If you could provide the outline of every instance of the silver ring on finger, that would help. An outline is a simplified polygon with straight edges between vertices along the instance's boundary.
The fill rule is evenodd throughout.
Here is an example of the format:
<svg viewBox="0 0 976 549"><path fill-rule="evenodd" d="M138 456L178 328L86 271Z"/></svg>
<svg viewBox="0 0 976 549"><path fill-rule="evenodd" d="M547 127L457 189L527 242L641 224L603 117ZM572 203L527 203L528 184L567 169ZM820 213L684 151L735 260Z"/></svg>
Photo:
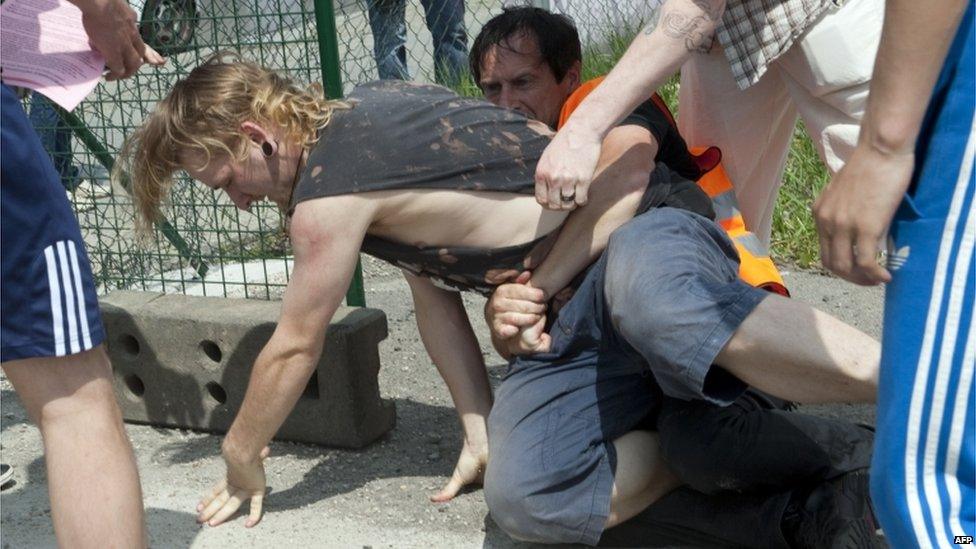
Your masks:
<svg viewBox="0 0 976 549"><path fill-rule="evenodd" d="M880 266L885 267L887 264L888 253L886 249L882 249L877 252L876 261Z"/></svg>
<svg viewBox="0 0 976 549"><path fill-rule="evenodd" d="M576 192L572 192L571 194L565 195L561 194L560 196L562 201L565 202L571 202L575 201Z"/></svg>

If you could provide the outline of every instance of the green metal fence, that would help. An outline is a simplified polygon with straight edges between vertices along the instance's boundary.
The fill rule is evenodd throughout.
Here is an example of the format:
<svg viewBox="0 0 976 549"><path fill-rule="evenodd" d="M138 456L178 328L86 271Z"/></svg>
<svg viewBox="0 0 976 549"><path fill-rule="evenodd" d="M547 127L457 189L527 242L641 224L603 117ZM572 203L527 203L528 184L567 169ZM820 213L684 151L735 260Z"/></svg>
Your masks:
<svg viewBox="0 0 976 549"><path fill-rule="evenodd" d="M347 93L355 84L378 78L367 3L359 0L235 0L146 0L133 6L142 16L140 29L144 37L169 57L167 65L157 69L145 67L132 79L100 84L95 93L69 116L34 122L61 169L89 251L100 292L123 288L210 295L275 298L287 283L292 263L281 214L272 203L254 205L249 213L239 212L224 196L183 179L176 184L166 218L148 246L139 246L133 236L133 205L124 187L109 182L107 171L127 134L180 77L217 49L232 49L267 66L282 70L301 81L324 81L329 96ZM556 0L530 3L566 12L576 20L586 47L597 49L622 30L631 31L647 17L649 2L634 0L628 2ZM404 1L406 59L411 78L426 81L435 80L433 41L419 0ZM468 45L487 20L502 10L502 0L462 1ZM30 100L31 115L43 115L42 101ZM350 292L350 303L361 304L361 285ZM65 127L74 132L70 144L65 145ZM60 145L52 136L62 137Z"/></svg>

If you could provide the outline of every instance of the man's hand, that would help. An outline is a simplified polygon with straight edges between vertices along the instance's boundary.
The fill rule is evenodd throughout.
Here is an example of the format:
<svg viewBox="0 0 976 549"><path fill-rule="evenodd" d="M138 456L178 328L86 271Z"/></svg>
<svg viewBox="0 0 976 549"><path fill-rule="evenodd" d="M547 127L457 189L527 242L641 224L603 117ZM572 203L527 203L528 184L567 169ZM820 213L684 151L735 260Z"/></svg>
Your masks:
<svg viewBox="0 0 976 549"><path fill-rule="evenodd" d="M498 286L486 304L485 311L485 318L493 335L500 339L507 339L516 336L521 330L532 326L545 317L547 296L543 290L526 285L531 277L531 272L522 272L514 281Z"/></svg>
<svg viewBox="0 0 976 549"><path fill-rule="evenodd" d="M545 333L547 297L544 291L527 285L531 274L526 272L517 277L516 282L499 286L486 304L485 317L492 334L493 343L500 347L499 352L505 356L529 354L548 351L551 341L549 335Z"/></svg>
<svg viewBox="0 0 976 549"><path fill-rule="evenodd" d="M250 499L250 512L244 526L248 528L256 525L261 521L263 499L266 488L266 479L263 463L270 453L270 449L265 447L256 461L248 462L238 462L225 453L224 457L227 468L226 478L220 482L201 500L196 509L198 513L197 522L217 526L231 517L244 502Z"/></svg>
<svg viewBox="0 0 976 549"><path fill-rule="evenodd" d="M559 131L543 153L537 165L535 176L535 193L538 203L550 210L572 210L587 203L589 187L599 160L602 142L602 136L592 131L578 130L571 120Z"/></svg>
<svg viewBox="0 0 976 549"><path fill-rule="evenodd" d="M543 314L540 319L534 324L519 331L516 337L508 339L507 349L510 354L517 356L548 352L551 347L551 336L545 332L547 317Z"/></svg>
<svg viewBox="0 0 976 549"><path fill-rule="evenodd" d="M131 77L145 61L154 65L161 65L165 63L165 59L144 43L139 33L136 12L123 0L75 0L74 2L83 13L82 22L93 48L104 57L108 71L105 79L110 81Z"/></svg>
<svg viewBox="0 0 976 549"><path fill-rule="evenodd" d="M488 459L488 450L487 441L482 441L476 444L465 441L452 476L446 485L436 494L430 496L430 501L440 503L448 501L454 498L464 486L471 484L483 485L485 469Z"/></svg>
<svg viewBox="0 0 976 549"><path fill-rule="evenodd" d="M882 249L891 220L910 182L914 164L913 152L887 152L871 145L868 139L862 139L844 168L836 174L814 204L814 212L819 233L822 261L824 266L846 280L863 285L874 285L891 280L891 274L879 262L878 252Z"/></svg>

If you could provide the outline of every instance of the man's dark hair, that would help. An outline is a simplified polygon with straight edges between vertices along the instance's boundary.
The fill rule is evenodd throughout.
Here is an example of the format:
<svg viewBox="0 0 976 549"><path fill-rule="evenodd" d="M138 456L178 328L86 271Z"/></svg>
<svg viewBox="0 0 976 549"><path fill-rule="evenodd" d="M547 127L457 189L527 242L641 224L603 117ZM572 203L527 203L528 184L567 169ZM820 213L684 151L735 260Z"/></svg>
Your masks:
<svg viewBox="0 0 976 549"><path fill-rule="evenodd" d="M481 74L481 65L485 56L493 46L510 49L507 43L512 38L522 33L534 37L538 45L542 60L549 66L557 81L561 81L574 63L582 59L580 42L577 30L571 19L565 15L552 13L544 9L533 7L509 7L486 23L473 43L469 56L470 70L476 84L480 84Z"/></svg>

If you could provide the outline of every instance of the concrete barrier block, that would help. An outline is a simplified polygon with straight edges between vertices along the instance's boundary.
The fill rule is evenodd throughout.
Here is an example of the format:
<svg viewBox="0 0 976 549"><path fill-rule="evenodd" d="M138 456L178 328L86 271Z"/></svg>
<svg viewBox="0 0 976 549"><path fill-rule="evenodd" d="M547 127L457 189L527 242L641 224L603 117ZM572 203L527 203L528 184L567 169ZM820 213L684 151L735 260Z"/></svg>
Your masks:
<svg viewBox="0 0 976 549"><path fill-rule="evenodd" d="M103 320L107 333L107 346L114 372L116 391L125 421L226 433L243 400L254 361L275 330L281 302L174 295L147 292L117 291L100 299ZM276 439L353 448L363 447L393 427L395 419L393 403L380 398L377 377L380 366L378 344L388 335L386 317L379 309L340 307L328 329L324 352L301 398L276 435Z"/></svg>

